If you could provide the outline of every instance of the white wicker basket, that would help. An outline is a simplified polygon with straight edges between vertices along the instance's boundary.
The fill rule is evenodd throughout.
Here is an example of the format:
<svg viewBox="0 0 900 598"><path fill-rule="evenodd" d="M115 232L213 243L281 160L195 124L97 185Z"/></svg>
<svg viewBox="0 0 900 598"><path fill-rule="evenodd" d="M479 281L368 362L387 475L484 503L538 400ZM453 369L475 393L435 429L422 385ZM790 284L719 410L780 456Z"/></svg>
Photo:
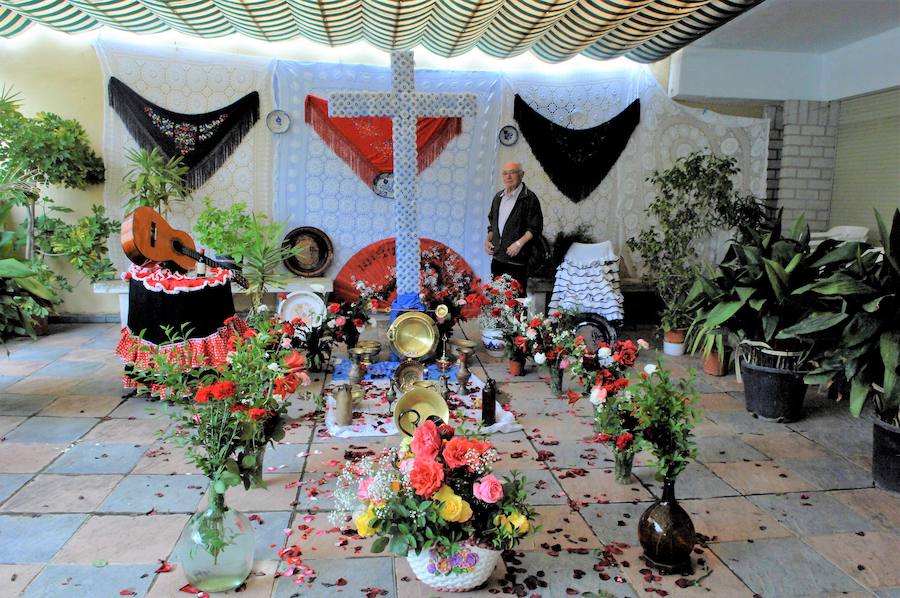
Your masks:
<svg viewBox="0 0 900 598"><path fill-rule="evenodd" d="M475 588L486 582L495 568L501 556L500 551L485 549L465 543L460 545L459 553L451 554L435 548L422 551L419 555L410 550L407 557L408 563L418 579L430 587L438 591L455 592L464 592Z"/></svg>

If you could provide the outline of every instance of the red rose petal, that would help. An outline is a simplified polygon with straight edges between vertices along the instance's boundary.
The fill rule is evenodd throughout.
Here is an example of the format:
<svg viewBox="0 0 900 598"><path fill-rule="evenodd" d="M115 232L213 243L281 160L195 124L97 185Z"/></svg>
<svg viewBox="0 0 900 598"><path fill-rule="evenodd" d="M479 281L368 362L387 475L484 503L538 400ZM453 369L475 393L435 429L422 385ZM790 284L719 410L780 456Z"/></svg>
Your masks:
<svg viewBox="0 0 900 598"><path fill-rule="evenodd" d="M159 573L165 573L170 572L173 568L173 564L169 563L164 560L160 560L160 564L159 568L154 572Z"/></svg>

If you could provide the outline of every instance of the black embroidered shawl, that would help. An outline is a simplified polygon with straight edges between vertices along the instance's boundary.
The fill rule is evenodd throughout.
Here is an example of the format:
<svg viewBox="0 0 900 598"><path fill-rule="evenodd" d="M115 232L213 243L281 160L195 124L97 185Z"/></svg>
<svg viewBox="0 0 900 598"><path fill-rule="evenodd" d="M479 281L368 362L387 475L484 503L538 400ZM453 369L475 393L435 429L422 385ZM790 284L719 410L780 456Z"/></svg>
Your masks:
<svg viewBox="0 0 900 598"><path fill-rule="evenodd" d="M558 125L547 119L533 109L517 94L514 100L514 116L533 153L551 180L562 193L577 203L586 197L600 184L621 154L640 120L640 100L635 100L622 112L606 122L588 129L571 129Z"/></svg>
<svg viewBox="0 0 900 598"><path fill-rule="evenodd" d="M190 168L184 180L189 188L196 189L209 179L228 158L259 118L259 94L254 91L228 106L221 109L201 114L181 114L164 109L146 100L118 79L111 77L108 84L109 104L122 119L127 129L141 147L149 151L155 146L168 160L177 155L182 156L184 165Z"/></svg>

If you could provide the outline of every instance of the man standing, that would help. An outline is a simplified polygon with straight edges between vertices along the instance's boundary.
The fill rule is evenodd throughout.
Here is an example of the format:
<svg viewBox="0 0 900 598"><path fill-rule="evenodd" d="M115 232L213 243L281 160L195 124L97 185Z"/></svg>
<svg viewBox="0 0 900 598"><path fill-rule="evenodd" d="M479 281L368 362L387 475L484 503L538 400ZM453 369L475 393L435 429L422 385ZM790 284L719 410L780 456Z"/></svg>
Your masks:
<svg viewBox="0 0 900 598"><path fill-rule="evenodd" d="M503 165L502 174L504 189L494 196L488 216L489 223L485 247L486 252L493 257L491 264L491 275L496 276L508 273L521 284L524 292L527 286L528 276L528 260L531 248L530 241L542 234L543 222L541 207L537 196L522 183L524 175L520 162L508 162Z"/></svg>

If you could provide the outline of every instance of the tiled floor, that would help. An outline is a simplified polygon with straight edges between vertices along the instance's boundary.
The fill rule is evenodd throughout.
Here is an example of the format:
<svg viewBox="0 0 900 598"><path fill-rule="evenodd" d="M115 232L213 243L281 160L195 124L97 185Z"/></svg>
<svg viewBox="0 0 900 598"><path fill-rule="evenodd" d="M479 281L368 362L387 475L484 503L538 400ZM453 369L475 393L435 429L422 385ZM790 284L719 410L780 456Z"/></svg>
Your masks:
<svg viewBox="0 0 900 598"><path fill-rule="evenodd" d="M694 554L696 585L677 577L657 577L642 564L636 533L637 520L661 489L644 454L638 456L631 486L613 483L611 454L601 445L584 443L592 435L587 402L571 407L550 396L549 387L535 372L513 381L498 360L485 360L489 371L509 396L525 431L494 437L504 456L497 470L522 470L533 483L533 499L543 517L543 531L517 552L509 554L477 596L508 595L554 597L604 591L613 596L900 596L900 497L873 488L870 474L871 422L851 418L844 409L810 393L805 420L787 425L757 420L744 410L741 388L733 378L698 377L704 416L696 430L699 458L679 479L675 490L705 541ZM169 422L144 410L154 402L120 398L113 350L119 331L112 325L65 325L38 341L20 339L9 342L10 357L0 359L0 596L56 597L175 596L186 582L177 563L185 548L183 533L187 519L203 501L208 484L183 458L183 450L158 442L157 435ZM310 404L299 404L284 443L267 452L269 491L231 490L228 503L255 516L257 563L243 596L349 596L428 597L436 594L416 581L405 561L368 553L370 543L332 526L329 520L331 472L351 446L383 447L383 440L334 440L321 437L322 423ZM317 577L309 586L276 575L277 551L287 541L298 544ZM670 358L667 365L681 377L694 362L691 358ZM176 564L171 573L154 573L164 558ZM313 390L319 391L326 380L320 375Z"/></svg>

